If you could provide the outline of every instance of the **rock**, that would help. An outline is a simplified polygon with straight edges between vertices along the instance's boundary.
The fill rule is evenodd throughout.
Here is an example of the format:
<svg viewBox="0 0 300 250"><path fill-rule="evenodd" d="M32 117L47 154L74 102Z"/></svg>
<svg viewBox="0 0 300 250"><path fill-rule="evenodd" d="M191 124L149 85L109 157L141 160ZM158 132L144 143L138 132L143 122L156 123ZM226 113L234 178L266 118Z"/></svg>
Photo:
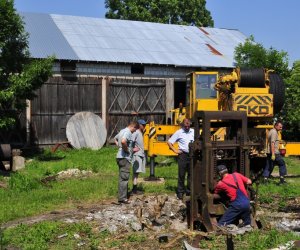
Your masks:
<svg viewBox="0 0 300 250"><path fill-rule="evenodd" d="M170 228L171 229L178 231L182 231L187 229L187 224L184 220L184 222L178 219L173 220L171 221L172 225L171 223Z"/></svg>
<svg viewBox="0 0 300 250"><path fill-rule="evenodd" d="M284 231L292 231L299 232L300 230L300 220L289 220L285 218L282 219L284 220L279 221L276 225L277 228Z"/></svg>
<svg viewBox="0 0 300 250"><path fill-rule="evenodd" d="M184 242L184 246L186 250L200 250L200 248L196 248L188 244L187 241L182 241Z"/></svg>
<svg viewBox="0 0 300 250"><path fill-rule="evenodd" d="M81 247L82 246L86 244L86 243L82 241L78 243L77 246Z"/></svg>
<svg viewBox="0 0 300 250"><path fill-rule="evenodd" d="M76 168L77 169L69 169L64 171L60 171L60 172L56 174L56 178L59 179L66 179L76 177L74 178L78 177L82 177L89 176L93 174L93 172L91 171L82 170L82 171Z"/></svg>
<svg viewBox="0 0 300 250"><path fill-rule="evenodd" d="M130 226L131 226L131 228L135 231L141 231L142 229L142 225L140 223L136 222L132 222Z"/></svg>
<svg viewBox="0 0 300 250"><path fill-rule="evenodd" d="M17 171L22 169L25 168L25 158L21 156L13 156L12 163L12 171Z"/></svg>
<svg viewBox="0 0 300 250"><path fill-rule="evenodd" d="M82 237L78 234L76 233L73 235L75 239L78 239Z"/></svg>
<svg viewBox="0 0 300 250"><path fill-rule="evenodd" d="M56 238L60 238L58 239L63 238L68 236L68 233L66 233L61 235L60 235Z"/></svg>
<svg viewBox="0 0 300 250"><path fill-rule="evenodd" d="M118 226L113 224L111 225L107 225L106 229L111 233L113 233L117 231L118 230Z"/></svg>
<svg viewBox="0 0 300 250"><path fill-rule="evenodd" d="M270 249L271 250L285 250L294 249L293 247L295 246L294 241L290 241L288 242L284 245L282 245L278 247Z"/></svg>

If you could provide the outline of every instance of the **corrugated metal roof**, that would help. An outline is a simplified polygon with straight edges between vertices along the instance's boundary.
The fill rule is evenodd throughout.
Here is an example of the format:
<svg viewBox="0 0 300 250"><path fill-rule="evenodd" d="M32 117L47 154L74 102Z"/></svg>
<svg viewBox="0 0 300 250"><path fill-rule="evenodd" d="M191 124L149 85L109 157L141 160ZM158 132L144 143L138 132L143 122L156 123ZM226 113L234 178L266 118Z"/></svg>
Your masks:
<svg viewBox="0 0 300 250"><path fill-rule="evenodd" d="M37 58L45 58L48 56L55 55L57 59L65 59L78 60L80 59L72 48L67 41L64 36L58 28L49 14L29 13L21 13L22 16L24 16L25 25L25 29L29 34L29 49L32 57Z"/></svg>
<svg viewBox="0 0 300 250"><path fill-rule="evenodd" d="M30 34L29 45L30 52L33 58L44 58L53 54L59 59L90 61L105 62L130 63L136 63L183 66L194 67L204 66L209 67L234 67L233 60L233 56L234 48L240 43L245 41L246 36L239 31L235 30L212 28L199 28L194 26L174 25L135 21L119 20L50 14L20 13L24 18L26 31Z"/></svg>

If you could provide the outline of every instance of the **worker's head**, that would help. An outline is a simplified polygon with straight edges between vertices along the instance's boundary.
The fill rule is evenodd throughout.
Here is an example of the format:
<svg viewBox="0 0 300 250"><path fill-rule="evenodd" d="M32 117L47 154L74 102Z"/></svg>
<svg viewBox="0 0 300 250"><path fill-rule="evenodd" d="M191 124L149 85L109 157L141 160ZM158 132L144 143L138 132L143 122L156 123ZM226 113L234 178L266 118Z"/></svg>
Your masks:
<svg viewBox="0 0 300 250"><path fill-rule="evenodd" d="M138 128L139 130L139 123L135 121L131 121L128 126L128 127L131 132L132 133L134 133Z"/></svg>
<svg viewBox="0 0 300 250"><path fill-rule="evenodd" d="M142 131L145 129L146 121L142 119L140 119L137 121L139 125L139 129Z"/></svg>
<svg viewBox="0 0 300 250"><path fill-rule="evenodd" d="M228 173L228 170L226 166L224 165L218 165L217 167L217 171L218 173L221 177L225 174Z"/></svg>
<svg viewBox="0 0 300 250"><path fill-rule="evenodd" d="M276 121L275 125L274 123L274 127L277 131L281 131L283 127L283 125L281 121Z"/></svg>
<svg viewBox="0 0 300 250"><path fill-rule="evenodd" d="M191 123L189 119L185 118L182 123L182 127L187 133L190 129Z"/></svg>

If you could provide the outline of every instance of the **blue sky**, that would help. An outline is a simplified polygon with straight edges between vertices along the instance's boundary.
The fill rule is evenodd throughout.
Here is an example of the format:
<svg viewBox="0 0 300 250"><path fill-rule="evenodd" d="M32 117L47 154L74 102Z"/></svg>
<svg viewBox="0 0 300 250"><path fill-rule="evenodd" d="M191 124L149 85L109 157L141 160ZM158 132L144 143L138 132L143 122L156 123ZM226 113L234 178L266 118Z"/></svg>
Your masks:
<svg viewBox="0 0 300 250"><path fill-rule="evenodd" d="M207 8L211 13L216 28L238 29L247 36L253 35L256 41L262 44L266 48L272 47L279 51L282 50L288 52L291 66L295 60L300 60L300 34L299 30L300 18L300 0L287 0L283 1L277 0L207 0ZM73 15L95 17L100 17L104 18L106 10L105 11L104 0L15 0L15 6L18 11L29 12L34 12L56 14Z"/></svg>

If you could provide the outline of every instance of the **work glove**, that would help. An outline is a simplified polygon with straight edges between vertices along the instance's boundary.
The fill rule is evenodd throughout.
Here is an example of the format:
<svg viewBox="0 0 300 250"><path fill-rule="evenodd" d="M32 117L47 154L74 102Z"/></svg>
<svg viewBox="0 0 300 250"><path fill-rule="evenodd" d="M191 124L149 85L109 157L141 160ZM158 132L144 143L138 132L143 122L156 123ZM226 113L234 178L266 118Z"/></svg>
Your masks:
<svg viewBox="0 0 300 250"><path fill-rule="evenodd" d="M273 161L275 161L275 154L272 154L271 159Z"/></svg>

